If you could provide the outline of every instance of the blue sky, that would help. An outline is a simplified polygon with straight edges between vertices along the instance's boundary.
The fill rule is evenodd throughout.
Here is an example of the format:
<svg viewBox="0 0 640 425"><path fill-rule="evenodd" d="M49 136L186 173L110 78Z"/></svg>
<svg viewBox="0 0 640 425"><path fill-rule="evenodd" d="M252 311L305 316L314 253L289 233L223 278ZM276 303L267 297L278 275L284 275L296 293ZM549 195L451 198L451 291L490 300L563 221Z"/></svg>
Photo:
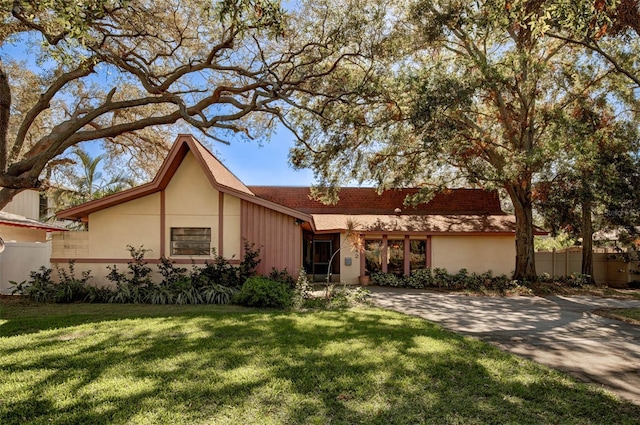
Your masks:
<svg viewBox="0 0 640 425"><path fill-rule="evenodd" d="M308 186L314 183L312 171L307 169L298 171L292 169L288 160L289 149L294 145L293 136L284 128L274 133L270 140L266 142L261 146L250 142L232 141L228 146L221 143L210 144L212 151L225 165L231 171L246 185ZM194 132L197 139L201 137Z"/></svg>
<svg viewBox="0 0 640 425"><path fill-rule="evenodd" d="M293 135L283 127L272 134L271 138L260 146L256 143L244 142L237 139L232 140L229 145L216 142L209 142L195 129L188 130L201 141L207 143L214 154L242 181L248 185L270 185L311 186L314 180L312 170L297 171L292 169L288 160L289 149L294 146ZM6 43L0 49L0 55L24 60L28 67L39 68L34 56L27 53L25 41L18 41L14 43ZM85 149L93 156L100 154L99 142L82 144ZM97 81L110 79L109 74L104 72L95 77ZM179 132L184 131L181 127Z"/></svg>

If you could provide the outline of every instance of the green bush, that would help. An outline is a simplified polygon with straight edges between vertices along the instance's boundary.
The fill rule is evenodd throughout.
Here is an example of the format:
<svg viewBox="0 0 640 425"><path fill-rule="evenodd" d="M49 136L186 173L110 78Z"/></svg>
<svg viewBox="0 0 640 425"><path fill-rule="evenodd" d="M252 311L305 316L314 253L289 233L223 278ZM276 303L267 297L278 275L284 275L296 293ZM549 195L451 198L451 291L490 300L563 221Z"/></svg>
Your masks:
<svg viewBox="0 0 640 425"><path fill-rule="evenodd" d="M348 308L367 303L367 299L371 292L361 287L352 288L346 285L329 285L325 293L325 303L323 307L328 308L341 309Z"/></svg>
<svg viewBox="0 0 640 425"><path fill-rule="evenodd" d="M215 249L212 252L214 258L212 262L207 261L203 267L196 267L194 264L190 277L196 288L203 289L209 288L214 284L232 288L240 288L247 279L256 274L255 270L260 261L259 256L260 250L255 248L255 244L250 244L244 239L244 256L242 261L237 267L232 265L228 260L221 256L216 254Z"/></svg>
<svg viewBox="0 0 640 425"><path fill-rule="evenodd" d="M234 302L241 305L253 307L276 308L289 308L292 304L293 292L288 284L276 281L266 277L256 276L247 279L241 289L234 298Z"/></svg>
<svg viewBox="0 0 640 425"><path fill-rule="evenodd" d="M304 268L301 268L293 290L292 305L295 308L299 308L308 307L312 301L313 297L313 289L312 285Z"/></svg>
<svg viewBox="0 0 640 425"><path fill-rule="evenodd" d="M413 271L410 276L401 277L394 274L384 273L374 273L371 278L373 284L382 286L412 288L418 289L431 288L437 288L451 290L468 290L472 291L495 290L503 293L512 292L525 287L503 275L497 276L493 276L491 270L481 274L475 273L470 273L465 268L461 269L455 274L450 274L445 268L438 268L432 269L426 268Z"/></svg>
<svg viewBox="0 0 640 425"><path fill-rule="evenodd" d="M433 277L430 268L425 268L412 271L410 276L405 277L405 285L410 288L421 289L433 286Z"/></svg>
<svg viewBox="0 0 640 425"><path fill-rule="evenodd" d="M273 267L268 277L273 280L285 283L294 289L296 285L296 281L291 275L286 268L280 270L274 267Z"/></svg>
<svg viewBox="0 0 640 425"><path fill-rule="evenodd" d="M55 290L54 286L55 284L51 278L52 270L53 269L42 266L36 271L30 271L30 279L19 283L11 282L14 286L12 293L24 296L30 300L36 302L53 302Z"/></svg>
<svg viewBox="0 0 640 425"><path fill-rule="evenodd" d="M34 302L48 302L61 303L84 302L105 302L105 290L102 288L96 288L89 285L88 280L92 278L89 270L82 273L80 278L76 277L75 272L74 262L70 261L68 270L56 266L56 270L59 277L59 283L55 283L51 277L52 269L43 266L37 271L31 271L29 280L18 283L12 282L14 286L12 293L22 295Z"/></svg>
<svg viewBox="0 0 640 425"><path fill-rule="evenodd" d="M395 287L403 287L405 286L404 282L402 278L394 274L390 273L373 273L371 276L371 282L376 285L382 286Z"/></svg>

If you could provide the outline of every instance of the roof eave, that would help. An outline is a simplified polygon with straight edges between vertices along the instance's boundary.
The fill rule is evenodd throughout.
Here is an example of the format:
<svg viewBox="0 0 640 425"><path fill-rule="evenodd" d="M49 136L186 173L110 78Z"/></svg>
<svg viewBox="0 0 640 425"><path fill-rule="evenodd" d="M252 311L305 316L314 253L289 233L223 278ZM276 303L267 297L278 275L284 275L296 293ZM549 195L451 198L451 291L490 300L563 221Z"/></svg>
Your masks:
<svg viewBox="0 0 640 425"><path fill-rule="evenodd" d="M0 225L23 228L28 228L36 230L43 230L48 232L61 231L68 231L68 229L55 226L50 226L33 224L25 223L19 223L1 220L0 221Z"/></svg>

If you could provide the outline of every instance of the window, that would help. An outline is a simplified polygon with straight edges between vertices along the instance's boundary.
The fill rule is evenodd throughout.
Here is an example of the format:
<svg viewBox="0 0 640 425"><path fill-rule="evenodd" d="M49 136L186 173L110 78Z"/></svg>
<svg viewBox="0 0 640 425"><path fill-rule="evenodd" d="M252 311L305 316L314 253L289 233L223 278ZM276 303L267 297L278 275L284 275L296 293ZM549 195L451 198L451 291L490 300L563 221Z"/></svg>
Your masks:
<svg viewBox="0 0 640 425"><path fill-rule="evenodd" d="M195 228L171 228L171 255L210 255L211 228Z"/></svg>
<svg viewBox="0 0 640 425"><path fill-rule="evenodd" d="M48 199L47 195L43 192L40 192L39 197L39 219L42 221L46 221L50 219L50 212L48 203Z"/></svg>
<svg viewBox="0 0 640 425"><path fill-rule="evenodd" d="M410 240L410 270L412 271L426 268L426 240Z"/></svg>
<svg viewBox="0 0 640 425"><path fill-rule="evenodd" d="M388 240L388 273L391 273L399 275L404 275L404 240Z"/></svg>
<svg viewBox="0 0 640 425"><path fill-rule="evenodd" d="M382 271L382 240L365 240L364 250L365 260L366 275L370 275Z"/></svg>

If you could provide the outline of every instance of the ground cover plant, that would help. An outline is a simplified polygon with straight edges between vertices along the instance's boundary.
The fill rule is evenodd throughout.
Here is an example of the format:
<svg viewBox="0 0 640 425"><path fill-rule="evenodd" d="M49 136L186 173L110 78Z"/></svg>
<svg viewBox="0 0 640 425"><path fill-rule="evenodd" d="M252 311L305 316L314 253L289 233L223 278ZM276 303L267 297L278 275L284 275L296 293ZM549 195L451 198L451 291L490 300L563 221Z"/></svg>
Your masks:
<svg viewBox="0 0 640 425"><path fill-rule="evenodd" d="M35 304L2 301L0 315L0 423L5 424L125 424L223 424L251 423L270 424L519 423L637 423L640 407L621 400L555 371L504 353L482 342L454 334L428 322L392 312L370 308L300 312L247 309L235 306L174 306L102 304Z"/></svg>
<svg viewBox="0 0 640 425"><path fill-rule="evenodd" d="M13 294L21 295L32 301L61 303L80 302L99 303L103 302L116 303L181 304L229 304L247 279L255 275L255 269L259 262L259 250L244 240L244 255L239 265L235 266L212 250L212 259L201 266L192 265L191 270L177 266L164 256L157 267L161 280L156 283L152 278L153 269L144 257L149 250L141 246L137 248L128 244L131 259L124 270L119 269L116 265L108 266L110 273L105 277L112 283L112 287L99 287L91 282L92 277L90 271L83 272L80 278L76 276L74 263L70 262L68 268L56 266L57 279L53 279L53 269L42 266L39 270L31 271L29 280L18 283L14 282ZM286 275L285 271L276 277Z"/></svg>

